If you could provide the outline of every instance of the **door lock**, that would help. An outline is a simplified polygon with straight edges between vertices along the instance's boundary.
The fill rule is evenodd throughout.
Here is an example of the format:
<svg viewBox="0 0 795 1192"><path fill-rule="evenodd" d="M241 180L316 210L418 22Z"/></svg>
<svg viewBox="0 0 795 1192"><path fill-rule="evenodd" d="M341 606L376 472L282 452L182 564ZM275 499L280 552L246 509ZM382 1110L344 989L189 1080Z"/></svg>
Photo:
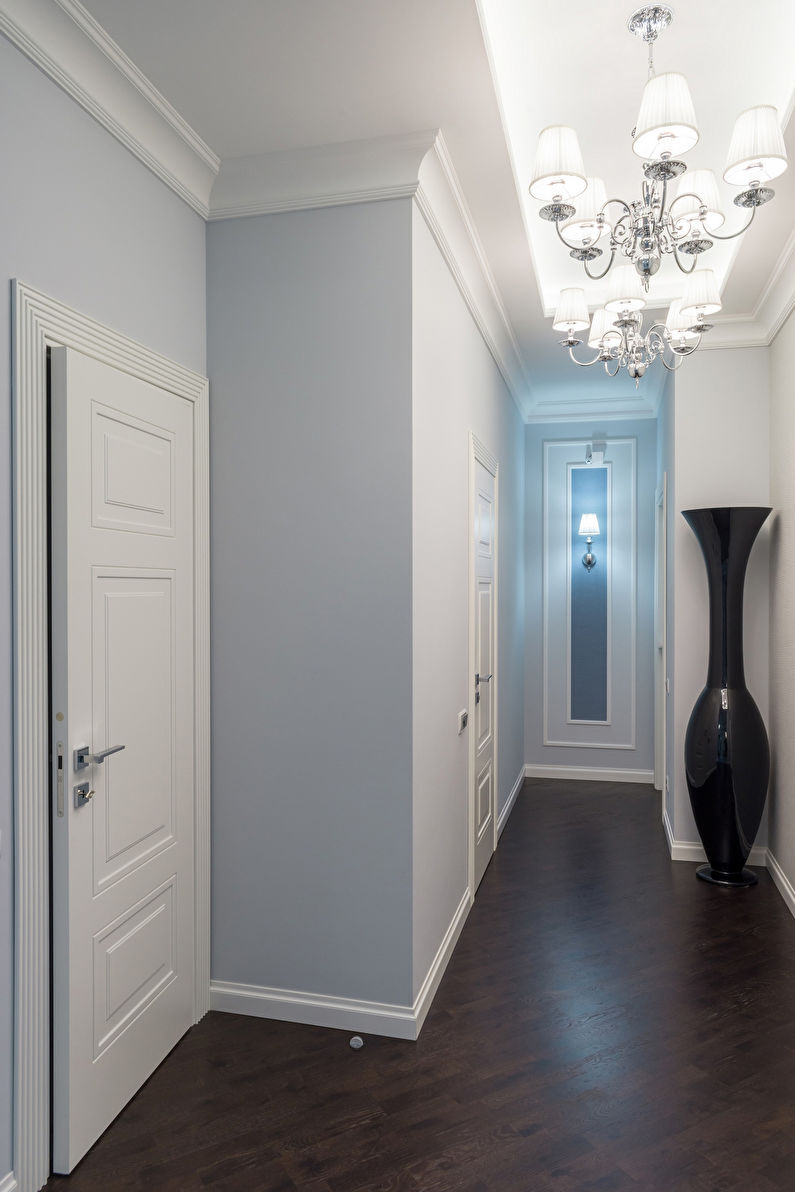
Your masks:
<svg viewBox="0 0 795 1192"><path fill-rule="evenodd" d="M94 797L95 791L91 789L88 781L77 785L73 788L74 802L75 808L80 808L84 806Z"/></svg>

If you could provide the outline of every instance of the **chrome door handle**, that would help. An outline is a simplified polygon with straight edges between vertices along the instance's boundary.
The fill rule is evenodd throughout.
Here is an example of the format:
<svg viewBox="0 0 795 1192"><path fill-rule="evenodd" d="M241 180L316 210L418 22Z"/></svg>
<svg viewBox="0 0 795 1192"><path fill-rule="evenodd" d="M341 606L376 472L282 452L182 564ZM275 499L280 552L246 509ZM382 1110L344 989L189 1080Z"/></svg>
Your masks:
<svg viewBox="0 0 795 1192"><path fill-rule="evenodd" d="M102 764L107 757L125 749L126 745L117 745L94 754L91 753L90 747L86 746L80 747L74 750L73 759L74 770L84 768L91 764Z"/></svg>
<svg viewBox="0 0 795 1192"><path fill-rule="evenodd" d="M486 682L490 681L494 674L492 673L486 676L482 676L476 672L475 678L475 682L476 686L481 682Z"/></svg>

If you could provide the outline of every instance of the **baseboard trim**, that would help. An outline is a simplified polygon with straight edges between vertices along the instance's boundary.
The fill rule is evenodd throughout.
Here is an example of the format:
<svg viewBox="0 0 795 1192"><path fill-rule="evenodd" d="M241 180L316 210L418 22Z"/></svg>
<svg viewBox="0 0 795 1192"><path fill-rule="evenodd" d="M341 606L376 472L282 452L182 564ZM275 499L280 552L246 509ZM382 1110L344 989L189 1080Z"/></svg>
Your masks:
<svg viewBox="0 0 795 1192"><path fill-rule="evenodd" d="M654 775L652 770L611 769L598 767L586 767L525 764L524 777L595 781L620 782L643 784L653 784Z"/></svg>
<svg viewBox="0 0 795 1192"><path fill-rule="evenodd" d="M232 982L212 981L210 987L211 1009L289 1022L376 1034L395 1038L412 1039L416 1037L416 1021L413 1007L372 1002L359 1002L339 997Z"/></svg>
<svg viewBox="0 0 795 1192"><path fill-rule="evenodd" d="M0 1179L0 1192L17 1192L18 1184L13 1172L9 1172L6 1176Z"/></svg>
<svg viewBox="0 0 795 1192"><path fill-rule="evenodd" d="M499 815L497 823L497 835L499 839L505 827L525 778L525 766L520 771L520 772L504 806Z"/></svg>
<svg viewBox="0 0 795 1192"><path fill-rule="evenodd" d="M473 902L469 889L464 892L415 1000L412 1010L416 1027L415 1039L419 1035L437 990L451 957Z"/></svg>
<svg viewBox="0 0 795 1192"><path fill-rule="evenodd" d="M663 813L663 825L671 860L702 864L707 860L703 847L699 842L677 840L674 836L667 810ZM769 860L769 850L764 846L753 846L749 855L748 864L757 867L767 867Z"/></svg>
<svg viewBox="0 0 795 1192"><path fill-rule="evenodd" d="M468 889L461 899L412 1006L351 1000L334 996L232 982L212 981L210 985L211 1009L282 1021L353 1031L409 1040L417 1038L462 929L472 902Z"/></svg>
<svg viewBox="0 0 795 1192"><path fill-rule="evenodd" d="M795 888L788 878L780 864L772 852L768 848L767 853L767 866L777 888L791 913L795 916Z"/></svg>

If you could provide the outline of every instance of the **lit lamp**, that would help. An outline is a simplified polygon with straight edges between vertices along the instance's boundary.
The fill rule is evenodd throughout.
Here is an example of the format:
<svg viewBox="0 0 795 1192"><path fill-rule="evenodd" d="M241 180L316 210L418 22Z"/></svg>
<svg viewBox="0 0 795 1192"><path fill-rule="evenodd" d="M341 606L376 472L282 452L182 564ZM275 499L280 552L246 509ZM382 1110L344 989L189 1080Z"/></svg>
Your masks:
<svg viewBox="0 0 795 1192"><path fill-rule="evenodd" d="M599 529L598 520L596 514L590 513L585 513L581 517L578 533L582 536L586 536L586 552L582 558L582 562L588 571L592 569L596 563L596 558L591 551L592 537L599 535Z"/></svg>

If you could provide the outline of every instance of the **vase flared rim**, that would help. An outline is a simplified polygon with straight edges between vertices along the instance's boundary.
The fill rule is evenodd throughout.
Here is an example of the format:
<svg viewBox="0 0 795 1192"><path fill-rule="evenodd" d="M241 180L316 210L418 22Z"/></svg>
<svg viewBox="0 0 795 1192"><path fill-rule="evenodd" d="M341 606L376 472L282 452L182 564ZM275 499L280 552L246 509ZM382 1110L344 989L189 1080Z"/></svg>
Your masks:
<svg viewBox="0 0 795 1192"><path fill-rule="evenodd" d="M766 506L745 506L698 507L682 510L683 515L699 513L711 513L754 512L760 513L764 511L767 515L772 512L772 507Z"/></svg>

